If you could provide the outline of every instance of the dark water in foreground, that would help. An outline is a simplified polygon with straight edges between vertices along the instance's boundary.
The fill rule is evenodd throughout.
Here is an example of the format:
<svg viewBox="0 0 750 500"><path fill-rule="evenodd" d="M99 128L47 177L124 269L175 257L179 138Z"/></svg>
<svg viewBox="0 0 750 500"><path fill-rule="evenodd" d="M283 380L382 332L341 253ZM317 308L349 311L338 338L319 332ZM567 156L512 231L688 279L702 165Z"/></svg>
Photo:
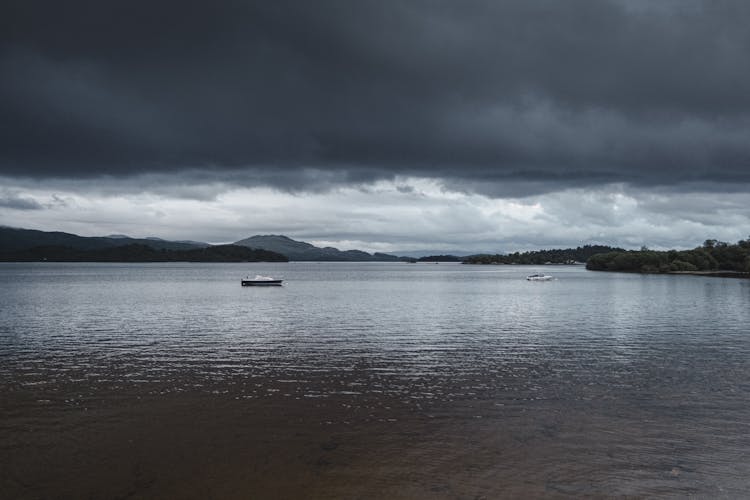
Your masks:
<svg viewBox="0 0 750 500"><path fill-rule="evenodd" d="M580 267L469 266L452 264L292 263L284 264L0 264L0 388L8 397L0 405L5 415L33 415L36 405L79 406L106 395L211 393L239 401L340 401L342 405L367 405L373 422L395 421L410 412L450 422L472 422L465 432L506 432L529 450L546 450L522 464L524 477L534 479L534 467L539 467L550 495L743 496L750 494L750 281L686 276L649 276L587 272ZM278 288L241 287L238 280L247 273L285 278L285 286ZM488 472L514 469L489 453L476 466ZM558 278L551 282L526 282L523 276L541 270ZM440 450L441 437L423 437L419 446ZM453 438L461 443L459 427L452 426ZM9 423L0 432L18 432Z"/></svg>

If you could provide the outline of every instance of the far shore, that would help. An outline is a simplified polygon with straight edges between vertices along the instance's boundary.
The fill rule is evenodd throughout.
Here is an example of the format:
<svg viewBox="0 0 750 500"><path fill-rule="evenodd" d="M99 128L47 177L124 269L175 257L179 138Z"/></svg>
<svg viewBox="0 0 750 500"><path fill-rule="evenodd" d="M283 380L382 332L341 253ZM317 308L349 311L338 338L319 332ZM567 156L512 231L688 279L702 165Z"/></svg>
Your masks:
<svg viewBox="0 0 750 500"><path fill-rule="evenodd" d="M746 272L720 270L714 271L671 271L665 274L691 275L715 277L738 278L743 278L747 279L750 278L750 273Z"/></svg>
<svg viewBox="0 0 750 500"><path fill-rule="evenodd" d="M750 273L748 272L731 271L725 270L681 271L654 272L636 271L605 270L593 269L588 270L599 272L627 273L634 274L663 275L684 275L699 276L712 277L731 278L750 279Z"/></svg>

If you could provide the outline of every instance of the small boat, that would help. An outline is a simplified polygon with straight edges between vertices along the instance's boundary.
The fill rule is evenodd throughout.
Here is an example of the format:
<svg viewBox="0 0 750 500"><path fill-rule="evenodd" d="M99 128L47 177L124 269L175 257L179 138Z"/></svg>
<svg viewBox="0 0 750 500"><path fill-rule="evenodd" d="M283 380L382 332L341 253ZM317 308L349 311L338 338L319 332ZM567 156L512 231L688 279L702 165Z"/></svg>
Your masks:
<svg viewBox="0 0 750 500"><path fill-rule="evenodd" d="M553 277L549 275L543 274L533 274L526 277L526 280L531 281L549 281L553 279Z"/></svg>
<svg viewBox="0 0 750 500"><path fill-rule="evenodd" d="M279 279L275 279L267 276L256 275L252 280L249 276L241 280L241 286L281 286L283 280Z"/></svg>

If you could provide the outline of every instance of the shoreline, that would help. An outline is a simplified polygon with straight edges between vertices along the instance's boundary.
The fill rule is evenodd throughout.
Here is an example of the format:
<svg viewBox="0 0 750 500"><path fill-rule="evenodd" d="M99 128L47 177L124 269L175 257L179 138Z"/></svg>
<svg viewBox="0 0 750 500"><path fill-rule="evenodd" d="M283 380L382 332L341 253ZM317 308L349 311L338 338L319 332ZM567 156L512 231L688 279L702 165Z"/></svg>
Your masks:
<svg viewBox="0 0 750 500"><path fill-rule="evenodd" d="M715 277L741 279L750 279L750 272L730 271L723 270L707 271L678 271L656 272L648 272L633 270L634 271L623 270L591 269L587 268L588 271L611 273L622 273L648 275L685 275L692 276Z"/></svg>
<svg viewBox="0 0 750 500"><path fill-rule="evenodd" d="M688 275L700 276L715 277L732 278L749 279L750 277L750 272L728 271L672 271L665 274Z"/></svg>

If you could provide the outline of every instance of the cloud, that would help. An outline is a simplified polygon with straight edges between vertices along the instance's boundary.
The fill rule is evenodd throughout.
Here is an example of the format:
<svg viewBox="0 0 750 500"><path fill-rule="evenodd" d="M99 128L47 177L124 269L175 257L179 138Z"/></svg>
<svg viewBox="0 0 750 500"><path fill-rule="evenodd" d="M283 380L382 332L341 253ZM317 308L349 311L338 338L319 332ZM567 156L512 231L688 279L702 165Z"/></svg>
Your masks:
<svg viewBox="0 0 750 500"><path fill-rule="evenodd" d="M16 192L4 190L0 190L0 207L15 210L40 210L44 208L44 206L34 199L30 197L24 196Z"/></svg>
<svg viewBox="0 0 750 500"><path fill-rule="evenodd" d="M732 242L749 234L750 140L749 3L737 1L543 0L439 2L430 0L376 1L187 2L174 0L115 2L9 0L0 17L0 222L20 226L95 235L116 233L223 242L262 232L283 233L301 239L376 250L434 248L506 251L597 242L627 246L689 247L711 237Z"/></svg>
<svg viewBox="0 0 750 500"><path fill-rule="evenodd" d="M121 233L137 237L156 236L169 239L189 239L219 243L232 242L254 234L285 234L293 238L346 249L357 248L372 251L392 251L418 249L437 249L498 252L575 246L589 242L636 248L645 245L654 248L691 248L710 238L733 242L750 236L750 195L746 192L724 193L718 202L714 192L672 193L630 187L624 184L611 184L590 188L572 188L520 198L499 198L448 189L441 182L426 178L400 177L392 181L379 181L364 188L343 186L325 192L300 194L265 188L235 187L203 200L153 192L120 194L98 190L82 191L79 185L68 190L46 189L41 183L33 188L13 187L21 198L39 200L44 209L20 211L0 205L0 222L13 226L47 230L60 230L91 236Z"/></svg>
<svg viewBox="0 0 750 500"><path fill-rule="evenodd" d="M150 175L166 179L189 198L211 199L230 186L270 186L290 192L318 192L406 176L438 179L451 189L497 197L515 197L616 184L676 189L701 183L726 188L750 183L750 69L748 65L750 4L732 1L650 2L615 1L459 2L300 1L187 3L168 0L145 3L105 3L16 0L5 11L0 26L0 175L13 178L91 180L125 189Z"/></svg>

